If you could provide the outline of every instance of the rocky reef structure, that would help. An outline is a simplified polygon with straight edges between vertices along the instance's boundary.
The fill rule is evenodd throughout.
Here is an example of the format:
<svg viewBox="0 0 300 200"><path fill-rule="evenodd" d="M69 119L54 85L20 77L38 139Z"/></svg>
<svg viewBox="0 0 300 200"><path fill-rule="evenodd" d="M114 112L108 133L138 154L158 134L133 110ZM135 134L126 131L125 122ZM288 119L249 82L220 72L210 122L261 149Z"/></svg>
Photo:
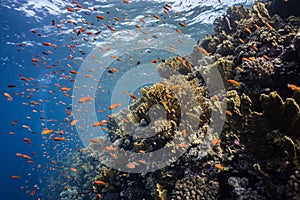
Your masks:
<svg viewBox="0 0 300 200"><path fill-rule="evenodd" d="M199 43L192 54L183 59L171 58L158 65L158 69L165 80L152 86L145 87L140 90L141 95L128 109L120 111L107 125L108 135L102 138L97 138L77 159L94 166L83 173L76 173L61 193L61 199L144 199L163 200L172 199L177 200L190 199L300 199L300 168L299 164L300 158L300 88L296 85L300 85L300 22L299 13L292 7L300 3L296 0L283 1L275 0L265 0L254 4L253 9L236 6L229 8L227 12L215 21L215 31ZM117 160L119 155L115 148L121 148L130 152L151 152L166 146L173 150L184 148L184 153L177 159L168 161L169 165L149 173L129 173L110 168L98 160L100 156L102 161ZM224 127L220 135L210 130L211 110L216 111L224 122ZM220 72L227 91L223 97L215 87L208 87L217 80L213 76L215 69ZM179 129L183 114L181 110L188 110L189 122L197 125L197 129L186 127ZM150 163L144 160L135 160L131 157L132 162L128 163L127 168L137 169ZM180 100L192 92L195 94L195 104L181 104ZM144 139L141 127L147 127L153 132L158 133ZM160 114L150 112L153 106L165 113L165 118L160 118ZM104 139L109 139L114 145L106 146ZM285 5L286 11L282 12L277 6ZM179 141L179 143L168 143L173 140ZM77 164L76 169L80 168L81 164ZM179 73L174 75L173 70ZM83 180L78 182L73 180Z"/></svg>
<svg viewBox="0 0 300 200"><path fill-rule="evenodd" d="M295 15L287 15L283 18L275 13L270 14L267 7L277 7L278 1L267 1L267 3L259 2L254 3L253 10L241 7L232 7L221 17L215 21L215 31L212 35L201 41L201 46L205 48L210 54L218 54L224 57L229 57L233 62L233 73L227 79L232 79L241 82L240 93L245 93L250 96L253 100L258 101L261 93L271 91L278 91L283 97L287 97L292 94L286 90L286 85L292 83L299 84L299 44L297 44L299 39L299 26L300 24L299 17ZM285 1L286 5L299 4L295 1ZM289 13L290 9L285 11ZM284 4L282 0L280 4Z"/></svg>

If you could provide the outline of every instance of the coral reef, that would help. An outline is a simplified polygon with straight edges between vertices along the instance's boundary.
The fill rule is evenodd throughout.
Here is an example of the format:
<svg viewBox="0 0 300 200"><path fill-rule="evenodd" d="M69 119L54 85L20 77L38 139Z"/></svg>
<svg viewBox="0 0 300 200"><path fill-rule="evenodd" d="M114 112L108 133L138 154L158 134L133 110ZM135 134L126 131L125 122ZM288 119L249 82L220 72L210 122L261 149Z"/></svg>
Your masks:
<svg viewBox="0 0 300 200"><path fill-rule="evenodd" d="M208 199L216 199L218 196L219 190L219 186L218 182L211 180L212 181L207 181L199 176L189 176L177 181L175 185L175 188L173 192L174 193L172 198L170 199L178 200L182 200L184 199L188 200L197 199L201 200Z"/></svg>
<svg viewBox="0 0 300 200"><path fill-rule="evenodd" d="M200 45L210 53L215 55L219 54L224 57L233 56L232 74L227 79L232 79L240 82L241 87L237 88L240 94L245 93L255 102L254 106L258 106L259 97L261 93L267 93L271 91L278 91L281 96L287 97L292 94L286 89L286 85L291 83L299 85L300 63L298 38L299 32L300 18L292 13L288 10L285 11L288 15L282 18L278 15L274 13L269 14L268 8L277 6L280 2L284 4L284 1L266 1L266 3L260 2L256 2L253 7L253 10L241 7L232 7L221 17L215 20L215 32L199 43ZM286 1L286 5L300 4L295 1ZM223 44L227 44L225 48Z"/></svg>
<svg viewBox="0 0 300 200"><path fill-rule="evenodd" d="M93 199L98 194L105 199L151 199L156 200L179 199L300 199L300 170L299 166L300 156L300 88L296 85L300 85L300 22L299 13L291 6L300 5L297 0L282 1L276 0L265 0L254 4L253 9L236 6L230 7L224 15L216 19L214 33L202 40L192 53L184 58L171 58L156 66L165 81L141 88L141 97L137 99L127 108L113 115L107 125L108 135L94 140L84 153L79 153L71 167L78 169L76 173L69 172L69 182L62 185L64 189L60 195L61 199ZM169 165L149 173L127 173L107 167L103 163L119 159L120 153L114 149L119 148L131 152L149 153L164 147L169 148L172 157L178 149L184 148L184 152L178 159L173 159L164 154L160 155ZM221 135L217 134L215 129L211 126L212 110L220 115L215 119L225 121ZM216 84L215 71L220 72L227 91L223 96L218 93L220 89ZM154 165L147 161L137 161L133 155L129 167L138 170L140 166ZM104 140L110 140L113 145L108 147ZM279 9L281 5L285 5L284 12ZM184 122L189 122L181 129L179 128ZM179 144L169 142L175 139ZM190 101L191 93L195 101ZM225 106L227 111L221 110Z"/></svg>

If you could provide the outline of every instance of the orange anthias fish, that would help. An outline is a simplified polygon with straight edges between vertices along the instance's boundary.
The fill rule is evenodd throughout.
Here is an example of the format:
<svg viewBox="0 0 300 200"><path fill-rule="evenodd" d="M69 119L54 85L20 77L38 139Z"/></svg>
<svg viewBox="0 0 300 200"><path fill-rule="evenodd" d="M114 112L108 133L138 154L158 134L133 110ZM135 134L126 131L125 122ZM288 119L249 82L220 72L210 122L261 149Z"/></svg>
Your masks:
<svg viewBox="0 0 300 200"><path fill-rule="evenodd" d="M109 121L105 120L101 120L103 121L99 121L92 124L92 126L96 127L101 126L103 126Z"/></svg>
<svg viewBox="0 0 300 200"><path fill-rule="evenodd" d="M93 99L92 97L83 97L79 99L78 102L79 103L85 103Z"/></svg>
<svg viewBox="0 0 300 200"><path fill-rule="evenodd" d="M202 54L206 56L209 56L209 54L204 48L200 47L197 46L197 50Z"/></svg>
<svg viewBox="0 0 300 200"><path fill-rule="evenodd" d="M179 25L182 27L186 27L186 26L183 22L179 22Z"/></svg>
<svg viewBox="0 0 300 200"><path fill-rule="evenodd" d="M181 62L184 62L184 59L182 57L178 56L176 56L176 59Z"/></svg>
<svg viewBox="0 0 300 200"><path fill-rule="evenodd" d="M94 183L98 185L105 185L107 184L103 181L99 180L95 180Z"/></svg>
<svg viewBox="0 0 300 200"><path fill-rule="evenodd" d="M56 141L64 141L66 139L63 137L54 137L53 140Z"/></svg>
<svg viewBox="0 0 300 200"><path fill-rule="evenodd" d="M73 8L69 7L67 7L67 10L71 12L75 12Z"/></svg>
<svg viewBox="0 0 300 200"><path fill-rule="evenodd" d="M19 179L20 177L21 176L14 175L10 177L13 179Z"/></svg>
<svg viewBox="0 0 300 200"><path fill-rule="evenodd" d="M113 105L109 106L109 109L112 110L117 108L121 106L121 104L119 103L115 103L117 104L111 104Z"/></svg>
<svg viewBox="0 0 300 200"><path fill-rule="evenodd" d="M214 145L219 144L221 141L221 139L215 139L211 141L211 144Z"/></svg>
<svg viewBox="0 0 300 200"><path fill-rule="evenodd" d="M226 169L221 165L223 164L218 163L214 165L216 166L215 167L222 171L222 170Z"/></svg>
<svg viewBox="0 0 300 200"><path fill-rule="evenodd" d="M40 133L44 135L47 134L51 133L55 130L50 130L46 128Z"/></svg>
<svg viewBox="0 0 300 200"><path fill-rule="evenodd" d="M43 42L42 44L45 46L51 46L54 45L49 42Z"/></svg>
<svg viewBox="0 0 300 200"><path fill-rule="evenodd" d="M35 194L36 194L37 190L35 187L30 193L29 193L32 198Z"/></svg>
<svg viewBox="0 0 300 200"><path fill-rule="evenodd" d="M70 125L72 126L77 125L75 124L79 121L77 119L73 119L75 120L71 121Z"/></svg>
<svg viewBox="0 0 300 200"><path fill-rule="evenodd" d="M181 85L174 85L169 88L169 89L173 91L173 90L177 90L181 88Z"/></svg>
<svg viewBox="0 0 300 200"><path fill-rule="evenodd" d="M117 149L115 147L111 146L107 146L106 145L105 150L110 151L116 151Z"/></svg>
<svg viewBox="0 0 300 200"><path fill-rule="evenodd" d="M131 98L136 99L137 99L137 96L133 94L129 94Z"/></svg>
<svg viewBox="0 0 300 200"><path fill-rule="evenodd" d="M131 162L132 163L128 163L127 166L127 168L131 169L135 169L136 165L135 164Z"/></svg>
<svg viewBox="0 0 300 200"><path fill-rule="evenodd" d="M63 91L70 91L71 89L72 88L68 88L65 86L60 89Z"/></svg>
<svg viewBox="0 0 300 200"><path fill-rule="evenodd" d="M235 80L231 79L227 80L228 83L239 86L241 85L241 83Z"/></svg>
<svg viewBox="0 0 300 200"><path fill-rule="evenodd" d="M287 85L288 89L289 89L293 91L295 91L299 89L300 88L296 85L292 84L289 84Z"/></svg>
<svg viewBox="0 0 300 200"><path fill-rule="evenodd" d="M95 17L99 18L97 19L105 20L104 16L99 15Z"/></svg>
<svg viewBox="0 0 300 200"><path fill-rule="evenodd" d="M9 93L5 92L4 94L5 98L6 96L8 101L12 101L13 99L11 95Z"/></svg>
<svg viewBox="0 0 300 200"><path fill-rule="evenodd" d="M28 138L26 138L22 139L29 144L31 145L32 143L30 139Z"/></svg>

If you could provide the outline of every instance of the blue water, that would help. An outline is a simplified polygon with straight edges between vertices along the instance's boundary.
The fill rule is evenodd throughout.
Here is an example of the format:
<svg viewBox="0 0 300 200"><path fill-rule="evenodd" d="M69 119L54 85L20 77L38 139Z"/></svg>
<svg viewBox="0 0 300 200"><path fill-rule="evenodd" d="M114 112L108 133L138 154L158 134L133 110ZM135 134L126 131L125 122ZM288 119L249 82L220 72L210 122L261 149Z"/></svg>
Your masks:
<svg viewBox="0 0 300 200"><path fill-rule="evenodd" d="M77 134L75 128L70 127L71 116L66 113L72 106L71 98L64 95L66 93L72 96L72 92L61 92L55 84L72 88L74 84L68 80L62 80L61 75L71 75L73 80L76 76L68 73L70 69L66 64L71 64L74 70L78 70L81 63L77 58L85 59L89 52L96 46L95 42L105 40L110 37L111 33L106 27L102 27L100 22L96 21L96 15L103 15L117 30L135 29L134 25L147 14L151 15L151 20L146 21L145 26L152 27L167 27L174 30L178 28L185 34L197 41L213 31L213 19L225 12L228 6L234 4L251 4L251 1L223 1L222 3L209 1L133 1L128 6L120 0L102 1L77 1L85 7L97 7L97 14L91 12L90 16L80 12L76 14L67 11L66 6L75 7L72 1L47 0L39 1L28 0L18 1L8 1L0 0L0 57L1 113L0 117L1 123L0 150L2 154L2 160L0 164L0 200L20 199L44 199L51 194L41 193L49 176L54 176L57 165L51 165L51 160L58 161L60 157L83 147ZM80 45L74 48L75 53L70 52L66 45L75 44L71 37L76 37L76 33L70 33L74 28L78 30L78 26L71 24L66 23L67 19L72 19L78 21L81 17L90 22L91 30L100 27L103 32L97 36L97 41L90 39L88 43L82 39L88 36L82 32L79 38ZM40 135L44 127L55 130L65 130L66 141L56 142L51 139L49 135ZM174 7L170 10L171 18L165 15L162 8L167 2ZM28 164L26 159L16 156L16 152L31 156L34 164ZM112 91L111 80L102 83L108 93ZM58 50L40 44L45 41L58 45ZM38 66L34 66L31 61L32 58L38 58L48 63L44 64L38 62ZM13 97L13 101L8 101L4 95L5 91ZM178 26L178 21L184 21L188 27L184 28ZM64 19L63 29L55 28L57 24ZM107 102L96 109L104 109L110 104ZM37 191L32 198L29 194L35 187ZM29 138L33 144L27 144L22 138ZM21 80L21 77L31 78L35 80L27 81ZM162 20L154 20L153 15L159 15ZM112 17L119 17L123 23L117 22ZM48 55L41 53L49 50L54 53ZM30 105L31 101L39 102L39 105ZM20 179L11 179L12 175L20 176ZM44 66L55 64L50 70ZM74 56L73 60L67 59L70 54ZM13 127L11 123L17 119L17 123ZM8 88L9 84L15 85L15 88ZM29 126L31 130L25 129L23 125ZM52 26L52 20L56 21L56 25ZM78 22L79 26L88 26ZM26 43L21 47L17 45L21 43ZM136 91L128 91L137 95ZM66 34L59 34L63 30ZM114 79L117 79L119 75L115 75ZM30 32L34 29L37 33ZM43 36L37 36L38 32ZM77 50L82 48L82 52ZM166 57L170 55L161 55ZM127 16L128 20L124 21ZM44 75L52 73L48 76Z"/></svg>

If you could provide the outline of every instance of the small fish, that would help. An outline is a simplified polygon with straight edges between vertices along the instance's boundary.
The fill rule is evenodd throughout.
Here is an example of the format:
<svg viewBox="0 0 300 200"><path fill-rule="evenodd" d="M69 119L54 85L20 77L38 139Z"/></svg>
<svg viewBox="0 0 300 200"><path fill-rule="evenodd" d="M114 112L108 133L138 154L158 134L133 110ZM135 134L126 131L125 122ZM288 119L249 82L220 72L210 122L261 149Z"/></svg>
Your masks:
<svg viewBox="0 0 300 200"><path fill-rule="evenodd" d="M101 126L104 126L107 122L107 120L101 120L103 121L96 122L91 125L95 127Z"/></svg>
<svg viewBox="0 0 300 200"><path fill-rule="evenodd" d="M186 144L184 143L179 143L178 146L180 148L186 148Z"/></svg>
<svg viewBox="0 0 300 200"><path fill-rule="evenodd" d="M79 121L76 119L72 121L71 121L70 125L72 126L77 125L75 124Z"/></svg>
<svg viewBox="0 0 300 200"><path fill-rule="evenodd" d="M173 85L175 86L171 86L169 89L173 91L176 90L177 90L182 87L180 86L182 85Z"/></svg>
<svg viewBox="0 0 300 200"><path fill-rule="evenodd" d="M172 6L168 4L165 4L166 7L170 9L172 8Z"/></svg>
<svg viewBox="0 0 300 200"><path fill-rule="evenodd" d="M96 16L97 19L105 20L105 17L101 15Z"/></svg>
<svg viewBox="0 0 300 200"><path fill-rule="evenodd" d="M70 170L74 172L77 172L77 169L73 167L71 167Z"/></svg>
<svg viewBox="0 0 300 200"><path fill-rule="evenodd" d="M185 28L186 26L183 22L179 22L179 24L180 26Z"/></svg>
<svg viewBox="0 0 300 200"><path fill-rule="evenodd" d="M144 160L138 160L139 163L145 165L147 165L147 162Z"/></svg>
<svg viewBox="0 0 300 200"><path fill-rule="evenodd" d="M40 60L36 58L32 58L32 61L33 63L40 62Z"/></svg>
<svg viewBox="0 0 300 200"><path fill-rule="evenodd" d="M32 143L30 139L28 138L26 138L22 139L29 144L31 145Z"/></svg>
<svg viewBox="0 0 300 200"><path fill-rule="evenodd" d="M154 15L154 18L159 19L161 18L157 15Z"/></svg>
<svg viewBox="0 0 300 200"><path fill-rule="evenodd" d="M70 73L73 74L78 74L78 72L74 70L70 70Z"/></svg>
<svg viewBox="0 0 300 200"><path fill-rule="evenodd" d="M105 185L107 184L103 181L99 180L95 180L94 183L98 185Z"/></svg>
<svg viewBox="0 0 300 200"><path fill-rule="evenodd" d="M67 10L71 12L75 12L73 8L69 7L67 7Z"/></svg>
<svg viewBox="0 0 300 200"><path fill-rule="evenodd" d="M183 129L181 133L183 135L181 136L185 138L187 136L186 129Z"/></svg>
<svg viewBox="0 0 300 200"><path fill-rule="evenodd" d="M232 112L230 110L226 110L226 114L230 116L232 116Z"/></svg>
<svg viewBox="0 0 300 200"><path fill-rule="evenodd" d="M113 105L109 106L109 109L112 110L117 108L121 106L121 104L119 103L115 103L117 104L111 104Z"/></svg>
<svg viewBox="0 0 300 200"><path fill-rule="evenodd" d="M112 71L116 73L119 71L115 68L111 68Z"/></svg>
<svg viewBox="0 0 300 200"><path fill-rule="evenodd" d="M266 55L264 54L265 55L261 56L267 60L270 60L270 58Z"/></svg>
<svg viewBox="0 0 300 200"><path fill-rule="evenodd" d="M12 101L13 99L13 98L9 93L5 92L4 91L4 96L8 98L7 99L8 101Z"/></svg>
<svg viewBox="0 0 300 200"><path fill-rule="evenodd" d="M256 52L260 50L256 47L258 46L253 45L252 47Z"/></svg>
<svg viewBox="0 0 300 200"><path fill-rule="evenodd" d="M244 40L240 38L238 39L240 43L244 43Z"/></svg>
<svg viewBox="0 0 300 200"><path fill-rule="evenodd" d="M111 27L113 26L107 25L108 28L113 32L115 32L115 28Z"/></svg>
<svg viewBox="0 0 300 200"><path fill-rule="evenodd" d="M234 144L238 145L239 147L240 145L239 140L235 139L234 140Z"/></svg>
<svg viewBox="0 0 300 200"><path fill-rule="evenodd" d="M41 133L42 135L49 134L53 132L54 132L54 130L50 130L46 128L47 129L44 129Z"/></svg>
<svg viewBox="0 0 300 200"><path fill-rule="evenodd" d="M30 192L30 196L33 197L35 195L37 190L35 189L34 189Z"/></svg>
<svg viewBox="0 0 300 200"><path fill-rule="evenodd" d="M130 97L134 99L137 99L137 96L131 93L132 94L129 94Z"/></svg>
<svg viewBox="0 0 300 200"><path fill-rule="evenodd" d="M20 177L21 176L14 175L10 177L13 179L19 179Z"/></svg>
<svg viewBox="0 0 300 200"><path fill-rule="evenodd" d="M242 60L248 62L252 61L251 60L247 58L243 57Z"/></svg>
<svg viewBox="0 0 300 200"><path fill-rule="evenodd" d="M7 87L10 88L16 88L16 85L10 84L8 84Z"/></svg>
<svg viewBox="0 0 300 200"><path fill-rule="evenodd" d="M52 46L54 45L49 42L43 42L41 43L45 46Z"/></svg>
<svg viewBox="0 0 300 200"><path fill-rule="evenodd" d="M221 139L215 139L211 141L211 144L214 145L221 143Z"/></svg>
<svg viewBox="0 0 300 200"><path fill-rule="evenodd" d="M179 32L177 33L182 34L181 30L177 29L176 28L176 32Z"/></svg>
<svg viewBox="0 0 300 200"><path fill-rule="evenodd" d="M117 21L120 21L120 18L116 17L113 18Z"/></svg>
<svg viewBox="0 0 300 200"><path fill-rule="evenodd" d="M249 57L248 59L251 61L256 61L255 57Z"/></svg>
<svg viewBox="0 0 300 200"><path fill-rule="evenodd" d="M71 89L72 88L68 88L65 86L61 88L59 88L63 91L70 91Z"/></svg>
<svg viewBox="0 0 300 200"><path fill-rule="evenodd" d="M253 24L256 29L260 29L260 28L257 24Z"/></svg>
<svg viewBox="0 0 300 200"><path fill-rule="evenodd" d="M127 168L130 169L135 169L136 167L137 166L133 163L131 162L127 164Z"/></svg>
<svg viewBox="0 0 300 200"><path fill-rule="evenodd" d="M228 83L239 86L241 85L241 83L235 80L231 79L227 80Z"/></svg>
<svg viewBox="0 0 300 200"><path fill-rule="evenodd" d="M30 159L32 158L28 155L22 154L24 155L20 156L26 159Z"/></svg>
<svg viewBox="0 0 300 200"><path fill-rule="evenodd" d="M116 151L118 149L112 146L107 146L106 145L105 150L110 151Z"/></svg>
<svg viewBox="0 0 300 200"><path fill-rule="evenodd" d="M56 141L64 141L66 139L63 137L54 137L53 140Z"/></svg>
<svg viewBox="0 0 300 200"><path fill-rule="evenodd" d="M182 57L178 56L176 56L176 59L181 62L184 62L184 59Z"/></svg>
<svg viewBox="0 0 300 200"><path fill-rule="evenodd" d="M270 30L274 30L274 28L267 22L265 22L265 24Z"/></svg>
<svg viewBox="0 0 300 200"><path fill-rule="evenodd" d="M79 99L78 102L79 103L85 103L93 99L92 97L83 97Z"/></svg>
<svg viewBox="0 0 300 200"><path fill-rule="evenodd" d="M209 56L209 53L203 48L198 46L196 47L198 51L202 54L206 56Z"/></svg>
<svg viewBox="0 0 300 200"><path fill-rule="evenodd" d="M300 88L296 85L292 84L289 84L287 85L288 89L289 89L293 91L296 91Z"/></svg>
<svg viewBox="0 0 300 200"><path fill-rule="evenodd" d="M250 28L245 27L245 31L246 31L250 34L253 32L249 29Z"/></svg>
<svg viewBox="0 0 300 200"><path fill-rule="evenodd" d="M97 144L101 143L100 142L99 140L95 139L91 139L91 142Z"/></svg>
<svg viewBox="0 0 300 200"><path fill-rule="evenodd" d="M222 170L220 171L224 170L224 167L219 163L218 163L214 165L216 166L215 167L220 170Z"/></svg>
<svg viewBox="0 0 300 200"><path fill-rule="evenodd" d="M170 17L170 14L167 9L164 9L164 13L169 17Z"/></svg>
<svg viewBox="0 0 300 200"><path fill-rule="evenodd" d="M236 70L242 73L243 71L244 73L244 69L242 69L239 65L238 67L237 65Z"/></svg>

